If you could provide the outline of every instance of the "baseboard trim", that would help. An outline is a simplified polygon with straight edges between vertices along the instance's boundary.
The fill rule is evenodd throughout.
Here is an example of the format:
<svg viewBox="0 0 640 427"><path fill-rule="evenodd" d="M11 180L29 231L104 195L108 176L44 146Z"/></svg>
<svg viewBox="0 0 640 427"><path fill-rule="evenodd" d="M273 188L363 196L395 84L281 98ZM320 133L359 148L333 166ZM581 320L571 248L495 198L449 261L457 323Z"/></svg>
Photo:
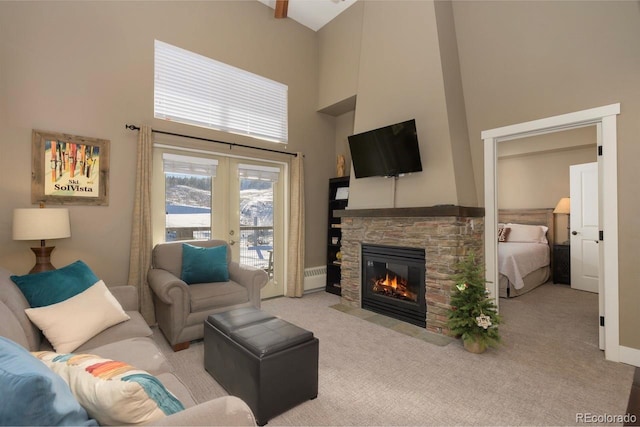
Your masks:
<svg viewBox="0 0 640 427"><path fill-rule="evenodd" d="M619 350L620 362L628 364L633 366L640 367L640 350L638 349L623 346L619 346Z"/></svg>

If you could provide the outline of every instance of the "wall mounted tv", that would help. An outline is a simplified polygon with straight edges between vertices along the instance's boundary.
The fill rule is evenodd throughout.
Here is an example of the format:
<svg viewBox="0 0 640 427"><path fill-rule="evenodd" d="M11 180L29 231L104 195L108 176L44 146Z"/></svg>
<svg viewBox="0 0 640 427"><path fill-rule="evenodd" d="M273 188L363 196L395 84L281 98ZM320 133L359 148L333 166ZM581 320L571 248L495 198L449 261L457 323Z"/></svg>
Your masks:
<svg viewBox="0 0 640 427"><path fill-rule="evenodd" d="M422 167L417 136L415 119L361 133L353 135L348 137L355 178L361 178L377 176L388 177L397 177L404 174L422 171Z"/></svg>

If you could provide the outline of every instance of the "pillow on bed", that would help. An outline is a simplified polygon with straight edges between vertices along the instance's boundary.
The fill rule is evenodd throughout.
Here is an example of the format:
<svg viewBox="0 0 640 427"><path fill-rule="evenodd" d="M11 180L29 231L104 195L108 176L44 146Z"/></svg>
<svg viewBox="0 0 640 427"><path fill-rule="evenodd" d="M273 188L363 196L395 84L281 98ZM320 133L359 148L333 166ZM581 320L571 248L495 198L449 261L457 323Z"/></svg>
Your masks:
<svg viewBox="0 0 640 427"><path fill-rule="evenodd" d="M511 229L508 227L503 226L498 228L498 242L507 242L508 237Z"/></svg>
<svg viewBox="0 0 640 427"><path fill-rule="evenodd" d="M504 227L510 229L506 242L522 242L541 243L548 244L546 233L549 227L537 225L528 225L508 223Z"/></svg>

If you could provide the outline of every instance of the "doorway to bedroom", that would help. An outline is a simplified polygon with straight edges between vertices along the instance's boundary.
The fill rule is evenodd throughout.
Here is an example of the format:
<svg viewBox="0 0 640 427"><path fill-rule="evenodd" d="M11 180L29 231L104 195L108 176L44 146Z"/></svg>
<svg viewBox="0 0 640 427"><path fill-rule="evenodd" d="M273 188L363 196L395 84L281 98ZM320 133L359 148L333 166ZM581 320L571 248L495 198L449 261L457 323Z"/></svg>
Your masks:
<svg viewBox="0 0 640 427"><path fill-rule="evenodd" d="M498 223L506 230L506 240L498 242L498 265L502 316L507 324L525 327L531 321L553 324L555 329L563 331L567 345L574 351L586 344L590 349L598 344L598 303L597 274L595 293L589 295L572 287L571 263L577 264L575 258L578 251L571 252L570 235L569 218L576 224L579 215L571 216L558 206L561 200L570 200L573 205L578 201L574 194L571 169L586 164L597 165L597 130L594 126L498 143L496 168L497 184ZM597 196L597 175L595 182L589 182ZM590 240L589 250L598 245ZM595 215L597 221L598 208L596 199ZM549 345L557 344L550 338ZM595 269L599 262L596 255Z"/></svg>
<svg viewBox="0 0 640 427"><path fill-rule="evenodd" d="M497 179L497 143L595 125L597 132L599 182L598 183L600 219L600 247L599 312L600 316L599 339L600 347L605 350L605 359L613 361L620 361L621 348L619 344L618 270L617 177L617 143L616 118L620 111L620 103L551 117L485 131L481 133L484 144L484 164L485 178L484 182L485 216L485 255L487 280L494 284L488 288L498 304L497 231L498 222ZM608 236L605 242L603 235Z"/></svg>
<svg viewBox="0 0 640 427"><path fill-rule="evenodd" d="M570 199L572 177L570 171L575 165L596 164L595 182L588 181L597 195L597 134L595 126L581 128L498 143L496 168L497 184L498 221L503 232L504 241L498 244L500 282L509 281L500 285L500 296L517 296L532 290L549 280L556 284L571 285L571 258L578 256L578 251L570 252L569 212L565 213L561 205ZM540 240L535 236L528 242L526 232L537 231L532 225L544 226ZM579 220L578 215L573 215L574 224ZM508 227L501 227L506 223L518 224ZM597 199L594 214L597 222Z"/></svg>

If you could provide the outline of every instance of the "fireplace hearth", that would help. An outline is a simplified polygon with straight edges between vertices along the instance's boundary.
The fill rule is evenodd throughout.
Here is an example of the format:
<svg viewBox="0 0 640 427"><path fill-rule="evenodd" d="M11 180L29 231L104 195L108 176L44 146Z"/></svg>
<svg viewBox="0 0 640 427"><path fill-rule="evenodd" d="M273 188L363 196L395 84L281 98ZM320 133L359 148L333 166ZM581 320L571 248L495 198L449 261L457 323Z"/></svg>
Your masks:
<svg viewBox="0 0 640 427"><path fill-rule="evenodd" d="M425 249L420 249L381 245L362 244L362 308L366 309L423 327L426 326L425 269Z"/></svg>

